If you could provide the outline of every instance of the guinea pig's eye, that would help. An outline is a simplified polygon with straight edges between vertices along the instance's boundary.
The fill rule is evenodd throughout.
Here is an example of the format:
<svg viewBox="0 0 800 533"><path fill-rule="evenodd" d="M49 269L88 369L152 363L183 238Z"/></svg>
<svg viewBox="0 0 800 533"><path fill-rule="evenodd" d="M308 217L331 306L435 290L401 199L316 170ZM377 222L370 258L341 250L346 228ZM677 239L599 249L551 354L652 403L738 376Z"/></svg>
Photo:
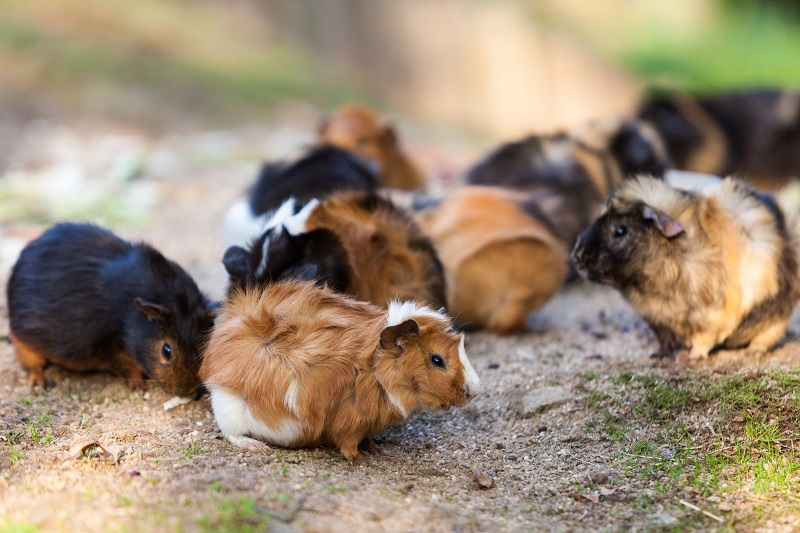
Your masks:
<svg viewBox="0 0 800 533"><path fill-rule="evenodd" d="M171 346L167 343L164 343L161 350L161 354L165 361L170 361L172 354Z"/></svg>
<svg viewBox="0 0 800 533"><path fill-rule="evenodd" d="M627 227L623 225L620 225L615 228L614 232L614 236L617 237L621 237L627 234Z"/></svg>
<svg viewBox="0 0 800 533"><path fill-rule="evenodd" d="M444 360L441 356L436 354L432 354L430 357L431 364L432 364L437 367L441 368L445 368L445 364Z"/></svg>

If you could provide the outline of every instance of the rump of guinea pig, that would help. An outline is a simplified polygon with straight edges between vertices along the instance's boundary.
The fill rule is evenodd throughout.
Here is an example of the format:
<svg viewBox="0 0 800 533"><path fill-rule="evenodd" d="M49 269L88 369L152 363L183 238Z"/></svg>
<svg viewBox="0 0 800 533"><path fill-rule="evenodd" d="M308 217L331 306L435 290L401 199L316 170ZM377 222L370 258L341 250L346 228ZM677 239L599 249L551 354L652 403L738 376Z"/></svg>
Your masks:
<svg viewBox="0 0 800 533"><path fill-rule="evenodd" d="M127 379L131 387L144 385L145 378L153 378L170 393L184 395L194 392L200 385L198 374L201 344L213 325L213 314L208 301L185 271L149 245L142 243L130 244L106 230L90 224L63 223L54 226L26 246L13 268L7 287L11 339L18 359L28 371L31 385L45 386L53 383L43 375L43 368L50 362L75 371L107 371Z"/></svg>
<svg viewBox="0 0 800 533"><path fill-rule="evenodd" d="M578 234L590 224L599 213L599 207L606 196L628 176L644 173L661 178L668 166L666 152L658 135L651 127L636 121L615 119L593 122L572 134L536 135L501 146L468 171L467 182L474 185L499 186L529 191L534 196L528 204L535 208L534 217L540 218L540 212L551 220L556 233L568 249L572 247Z"/></svg>
<svg viewBox="0 0 800 533"><path fill-rule="evenodd" d="M263 291L235 291L227 300L205 350L200 374L210 393L215 418L226 439L234 445L253 451L268 449L267 444L291 448L326 445L337 446L349 461L359 457L359 443L380 433L387 426L404 421L418 408L449 410L464 405L478 393L479 380L464 350L464 335L455 332L446 316L413 302L392 302L386 309L342 295L307 282L285 281L266 286Z"/></svg>
<svg viewBox="0 0 800 533"><path fill-rule="evenodd" d="M447 310L465 327L485 328L498 333L508 333L524 329L528 315L543 306L561 286L567 271L567 252L546 223L530 216L519 203L526 198L518 192L494 187L464 187L445 198L438 206L420 212L416 217L421 227L431 238L444 266L447 284Z"/></svg>
<svg viewBox="0 0 800 533"><path fill-rule="evenodd" d="M365 161L377 167L379 175L379 180L382 187L410 190L417 189L424 185L425 181L421 172L402 149L399 137L394 127L374 110L359 104L351 103L340 106L320 124L319 135L322 141L354 153Z"/></svg>
<svg viewBox="0 0 800 533"><path fill-rule="evenodd" d="M223 262L230 277L230 290L247 288L286 278L313 280L385 308L392 299L420 301L438 308L445 305L445 282L443 268L429 238L425 236L411 217L389 201L371 193L339 193L319 202L314 200L295 213L296 205L291 199L278 209L277 214L268 224L268 229L247 248L235 246L226 250Z"/></svg>
<svg viewBox="0 0 800 533"><path fill-rule="evenodd" d="M673 189L656 179L642 177L625 182L608 200L604 212L579 238L572 256L577 270L590 280L617 287L652 327L660 343L659 356L672 355L687 349L692 358L704 357L715 347L732 349L746 347L755 352L762 352L771 348L783 337L792 311L800 297L798 285L798 229L794 220L789 220L770 196L758 194L743 182L730 178L700 193Z"/></svg>
<svg viewBox="0 0 800 533"><path fill-rule="evenodd" d="M299 157L289 160L266 164L262 168L253 187L249 191L246 198L240 199L229 208L223 220L224 242L226 246L247 244L264 232L268 221L273 218L277 209L292 197L299 208L314 198L324 198L338 191L375 191L378 186L378 176L365 163L347 151L330 145L321 145L305 151Z"/></svg>
<svg viewBox="0 0 800 533"><path fill-rule="evenodd" d="M647 100L639 112L639 117L655 127L664 140L675 168L723 175L733 173L740 175L761 189L774 189L786 185L789 180L800 175L800 92L772 89L755 89L709 95L699 99L684 95Z"/></svg>

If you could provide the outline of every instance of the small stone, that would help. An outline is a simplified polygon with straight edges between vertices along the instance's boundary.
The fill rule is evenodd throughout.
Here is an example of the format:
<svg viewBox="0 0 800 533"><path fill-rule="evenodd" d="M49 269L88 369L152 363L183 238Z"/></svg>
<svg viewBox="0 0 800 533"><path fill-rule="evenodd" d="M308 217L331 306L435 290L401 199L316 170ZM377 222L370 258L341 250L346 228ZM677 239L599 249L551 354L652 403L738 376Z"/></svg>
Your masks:
<svg viewBox="0 0 800 533"><path fill-rule="evenodd" d="M717 509L722 512L731 512L733 509L732 505L726 502L722 502L718 504Z"/></svg>
<svg viewBox="0 0 800 533"><path fill-rule="evenodd" d="M523 398L520 415L524 417L529 417L541 413L550 408L561 405L573 399L572 393L563 387L553 386L533 390L527 393Z"/></svg>
<svg viewBox="0 0 800 533"><path fill-rule="evenodd" d="M666 448L661 450L661 455L663 459L667 460L671 460L674 456L675 455L673 450L668 448Z"/></svg>
<svg viewBox="0 0 800 533"><path fill-rule="evenodd" d="M498 449L502 449L504 448L504 444L502 442L498 442L495 444L495 448Z"/></svg>
<svg viewBox="0 0 800 533"><path fill-rule="evenodd" d="M537 430L538 433L543 433L547 431L549 429L545 426L540 426Z"/></svg>
<svg viewBox="0 0 800 533"><path fill-rule="evenodd" d="M672 515L667 512L665 512L657 517L657 522L659 526L669 527L674 525L678 523L678 519Z"/></svg>
<svg viewBox="0 0 800 533"><path fill-rule="evenodd" d="M516 454L509 454L507 457L507 459L513 461L517 461L518 457Z"/></svg>
<svg viewBox="0 0 800 533"><path fill-rule="evenodd" d="M707 497L707 501L709 501L715 503L719 503L722 501L721 497L714 495Z"/></svg>
<svg viewBox="0 0 800 533"><path fill-rule="evenodd" d="M500 368L500 364L498 363L491 363L487 365L487 368L490 370L495 370Z"/></svg>

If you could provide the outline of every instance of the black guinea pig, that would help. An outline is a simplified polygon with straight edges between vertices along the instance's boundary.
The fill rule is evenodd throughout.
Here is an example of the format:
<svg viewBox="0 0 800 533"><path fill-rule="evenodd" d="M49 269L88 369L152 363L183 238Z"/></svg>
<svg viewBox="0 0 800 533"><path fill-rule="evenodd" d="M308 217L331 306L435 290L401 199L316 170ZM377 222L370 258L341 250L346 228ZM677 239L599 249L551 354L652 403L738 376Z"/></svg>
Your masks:
<svg viewBox="0 0 800 533"><path fill-rule="evenodd" d="M131 387L143 386L145 377L154 379L170 393L184 395L194 392L200 385L198 374L201 346L212 327L214 318L208 301L188 274L178 265L147 244L124 241L109 231L90 224L63 223L55 225L25 247L13 268L7 287L11 339L18 359L28 371L31 385L47 386L54 384L42 374L44 368L49 362L75 371L107 371L125 378Z"/></svg>
<svg viewBox="0 0 800 533"><path fill-rule="evenodd" d="M265 223L272 218L272 214L289 198L293 198L300 208L315 197L321 199L340 191L375 191L379 184L376 172L348 151L329 145L321 145L308 150L296 159L265 164L262 168L248 195L231 206L226 214L223 223L225 245L243 245L263 232Z"/></svg>

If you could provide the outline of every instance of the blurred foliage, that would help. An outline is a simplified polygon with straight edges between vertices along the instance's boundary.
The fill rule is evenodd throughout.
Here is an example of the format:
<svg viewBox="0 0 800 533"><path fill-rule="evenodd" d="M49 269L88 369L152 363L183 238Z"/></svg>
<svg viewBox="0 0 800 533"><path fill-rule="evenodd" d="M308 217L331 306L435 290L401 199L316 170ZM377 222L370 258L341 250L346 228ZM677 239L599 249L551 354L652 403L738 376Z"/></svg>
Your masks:
<svg viewBox="0 0 800 533"><path fill-rule="evenodd" d="M131 112L145 115L152 110L156 122L162 109L166 107L173 113L209 115L218 119L238 110L240 116L268 109L287 98L304 99L326 106L347 99L352 93L344 87L325 82L321 67L300 50L272 39L267 23L248 23L248 15L227 8L224 2L197 2L142 0L129 4L97 0L74 2L63 0L4 0L0 27L0 72L17 96L28 96L63 108L78 107L77 112L94 110L112 116Z"/></svg>
<svg viewBox="0 0 800 533"><path fill-rule="evenodd" d="M735 88L759 86L776 86L790 88L800 88L800 6L800 2L793 1L771 4L741 0L728 0L723 3L716 21L698 35L688 39L676 39L667 28L655 25L640 32L617 56L622 65L644 78L657 90L662 86L665 90L680 88L699 93Z"/></svg>

